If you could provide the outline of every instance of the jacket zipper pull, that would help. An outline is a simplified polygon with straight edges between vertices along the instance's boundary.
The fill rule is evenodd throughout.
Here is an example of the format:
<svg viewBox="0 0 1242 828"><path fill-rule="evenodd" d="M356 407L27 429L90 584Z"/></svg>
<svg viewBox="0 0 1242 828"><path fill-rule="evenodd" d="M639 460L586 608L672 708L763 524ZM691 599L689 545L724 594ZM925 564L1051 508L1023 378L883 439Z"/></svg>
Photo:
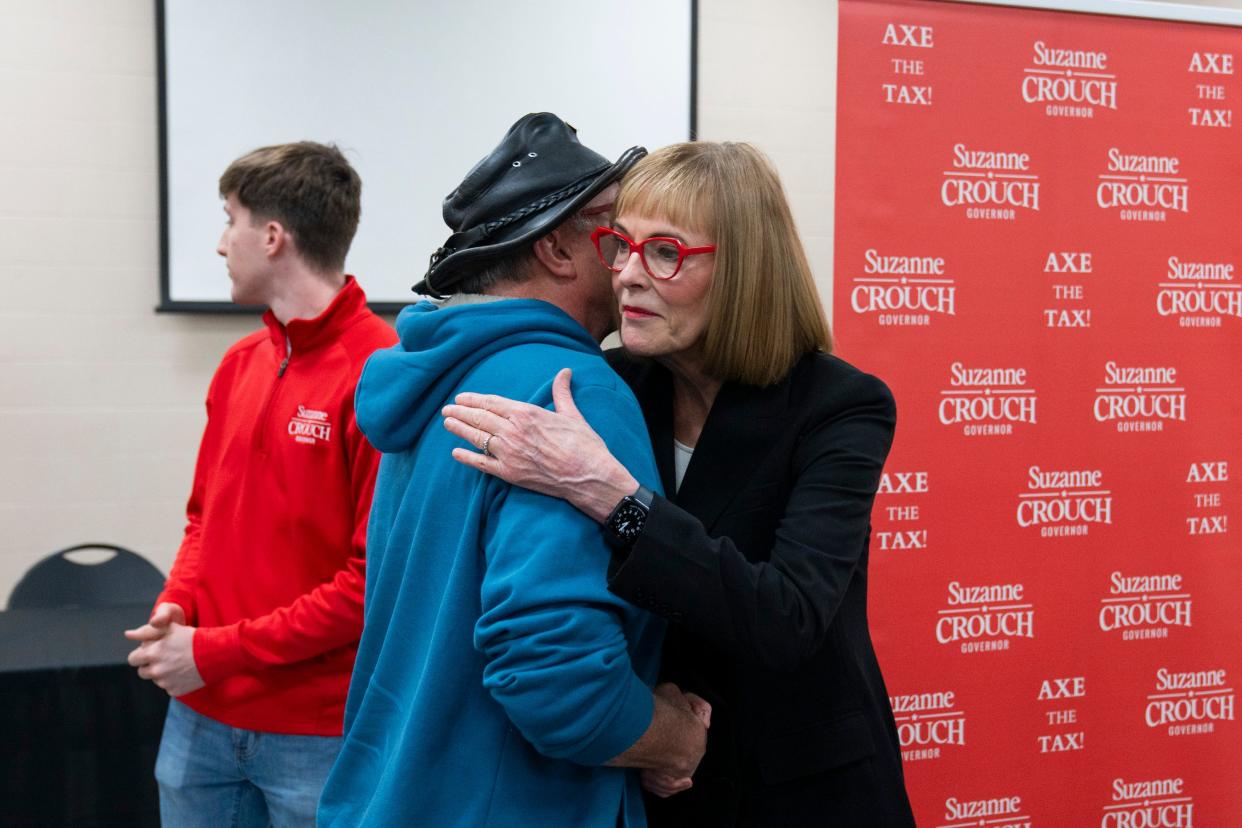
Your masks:
<svg viewBox="0 0 1242 828"><path fill-rule="evenodd" d="M279 378L283 377L288 365L290 360L289 356L286 356L282 362L279 367L277 376Z"/></svg>

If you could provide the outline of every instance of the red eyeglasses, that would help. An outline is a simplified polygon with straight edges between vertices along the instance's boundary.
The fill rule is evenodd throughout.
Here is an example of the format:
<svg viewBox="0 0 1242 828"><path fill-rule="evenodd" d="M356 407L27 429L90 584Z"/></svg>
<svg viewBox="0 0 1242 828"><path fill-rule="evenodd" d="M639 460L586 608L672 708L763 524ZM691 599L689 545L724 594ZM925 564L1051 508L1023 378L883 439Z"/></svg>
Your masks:
<svg viewBox="0 0 1242 828"><path fill-rule="evenodd" d="M715 252L716 246L687 247L676 238L655 236L638 243L612 228L600 226L591 233L591 239L603 264L615 273L623 270L633 252L637 252L647 273L654 278L664 280L670 279L678 273L686 256Z"/></svg>

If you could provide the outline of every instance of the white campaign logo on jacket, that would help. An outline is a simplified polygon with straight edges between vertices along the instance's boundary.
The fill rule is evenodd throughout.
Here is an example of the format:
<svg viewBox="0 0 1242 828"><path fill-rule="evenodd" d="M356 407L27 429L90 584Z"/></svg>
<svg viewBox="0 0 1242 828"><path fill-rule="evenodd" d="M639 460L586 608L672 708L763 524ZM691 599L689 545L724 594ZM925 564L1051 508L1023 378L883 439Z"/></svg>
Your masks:
<svg viewBox="0 0 1242 828"><path fill-rule="evenodd" d="M314 445L321 440L325 442L330 441L332 428L328 418L327 412L308 408L303 405L299 405L296 414L290 418L287 430L289 435L293 437L296 442Z"/></svg>

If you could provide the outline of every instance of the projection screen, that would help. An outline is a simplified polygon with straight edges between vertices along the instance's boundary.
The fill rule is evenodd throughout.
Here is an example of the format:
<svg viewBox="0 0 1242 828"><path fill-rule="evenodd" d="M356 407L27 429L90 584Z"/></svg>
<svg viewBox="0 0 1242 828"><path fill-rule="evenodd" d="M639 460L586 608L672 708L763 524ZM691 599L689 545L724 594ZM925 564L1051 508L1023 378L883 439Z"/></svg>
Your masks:
<svg viewBox="0 0 1242 828"><path fill-rule="evenodd" d="M347 271L357 275L374 306L391 310L409 302L431 254L449 234L440 214L442 200L517 118L530 111L553 111L578 128L582 142L612 159L635 143L653 148L690 138L694 128L694 1L640 0L620 6L556 0L532 0L519 4L483 0L341 3L319 0L215 1L163 0L157 4L160 66L162 244L161 311L233 311L224 265L214 251L225 221L216 181L231 160L258 146L305 139L334 143L343 149L363 179L362 221L347 261Z"/></svg>

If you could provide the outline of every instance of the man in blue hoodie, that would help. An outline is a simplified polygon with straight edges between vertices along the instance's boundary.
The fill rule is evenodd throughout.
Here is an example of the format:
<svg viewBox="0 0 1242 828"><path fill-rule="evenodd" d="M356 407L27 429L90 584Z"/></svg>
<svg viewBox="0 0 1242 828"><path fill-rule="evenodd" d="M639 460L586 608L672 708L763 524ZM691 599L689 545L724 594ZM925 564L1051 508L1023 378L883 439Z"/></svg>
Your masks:
<svg viewBox="0 0 1242 828"><path fill-rule="evenodd" d="M618 180L646 151L634 147L613 164L579 143L572 127L547 112L524 116L444 201L444 218L453 231L417 289L449 300L406 307L397 321L400 344L369 359L355 394L357 422L382 457L369 525L365 623L347 702L343 745L320 802L319 823L328 826L645 826L636 767L689 778L706 748L701 702L665 685L653 691L663 630L659 621L608 592L605 579L610 553L603 529L567 503L509 485L452 460L451 450L464 444L442 427L439 410L463 390L492 393L551 407L551 378L563 367L573 368L574 401L614 454L641 479L659 480L641 412L626 384L608 367L597 344L615 325L609 275L590 244L590 229L608 219Z"/></svg>

